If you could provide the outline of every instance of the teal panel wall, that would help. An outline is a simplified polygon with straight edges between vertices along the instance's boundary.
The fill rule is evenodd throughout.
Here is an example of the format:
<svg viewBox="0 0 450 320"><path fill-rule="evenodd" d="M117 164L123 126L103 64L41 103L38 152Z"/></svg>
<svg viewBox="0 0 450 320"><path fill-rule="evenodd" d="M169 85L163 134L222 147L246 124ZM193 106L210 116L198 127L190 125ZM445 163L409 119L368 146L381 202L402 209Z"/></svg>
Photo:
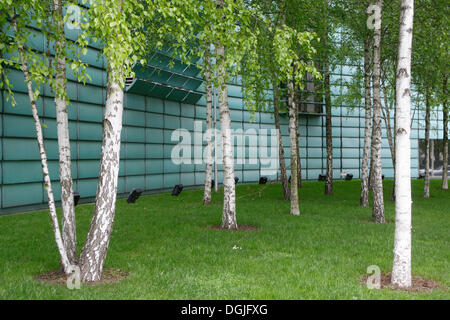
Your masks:
<svg viewBox="0 0 450 320"><path fill-rule="evenodd" d="M126 93L124 100L123 128L118 192L123 195L138 187L151 192L165 191L180 182L187 186L201 186L204 182L204 164L191 162L179 165L172 162L171 153L177 142L171 140L173 131L179 128L187 129L194 142L196 129L205 130L204 120L206 116L205 99L201 98L196 105ZM1 90L0 110L0 213L23 210L24 206L45 204L46 196L42 181L41 166L23 74L17 70L9 70L8 75L14 86L14 92L17 105L13 107L5 92ZM92 79L84 85L76 82L72 72L68 72L68 94L71 101L69 111L73 177L76 191L84 198L92 199L96 193L102 135L102 120L106 95L105 87L106 79L105 62L97 46L91 46L82 58L88 65L87 71ZM333 177L339 180L341 172L352 173L355 179L360 177L364 127L364 109L360 106L333 105L332 112L333 158ZM324 116L301 114L299 120L299 140L303 179L316 180L319 174L325 173L326 159ZM38 111L43 123L47 125L44 132L51 176L54 184L55 196L59 199L57 138L53 94L47 85L41 89L42 96L37 102ZM239 77L229 84L229 106L233 129L249 130L274 129L274 120L271 113L257 112L253 114L244 109ZM235 175L243 182L255 182L263 175L276 179L278 174L265 171L267 165L261 163L258 153L248 146L248 138L234 148L235 155L241 162L235 164ZM413 178L418 176L418 139L424 138L423 113L417 109L414 113L411 147L412 162L411 167ZM341 83L349 80L355 68L351 66L337 66L332 75L332 86L333 99L343 91ZM388 179L393 176L392 162L385 132L383 128L382 156L383 172ZM282 117L281 122L282 140L285 147L286 165L290 164L290 154L288 120ZM432 113L432 138L442 138L442 112ZM36 37L30 40L33 46L39 50L46 48L45 36L36 31ZM219 182L223 179L222 165L218 165ZM267 161L276 161L276 154L269 154ZM217 153L221 156L221 146L218 140ZM77 37L71 30L68 38ZM256 158L256 163L250 163L249 158ZM195 121L200 121L200 127L196 127ZM218 128L220 115L217 110ZM197 150L191 150L193 156ZM270 147L272 142L266 141Z"/></svg>

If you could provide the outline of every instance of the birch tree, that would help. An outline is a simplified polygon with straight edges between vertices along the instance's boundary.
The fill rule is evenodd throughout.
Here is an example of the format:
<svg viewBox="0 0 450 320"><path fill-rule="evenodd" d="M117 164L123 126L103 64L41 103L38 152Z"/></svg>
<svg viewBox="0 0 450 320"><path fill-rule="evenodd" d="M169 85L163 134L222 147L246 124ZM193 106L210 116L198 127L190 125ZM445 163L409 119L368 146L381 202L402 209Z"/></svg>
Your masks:
<svg viewBox="0 0 450 320"><path fill-rule="evenodd" d="M443 104L442 108L443 116L443 170L442 185L442 189L448 190L448 117L449 113L447 101L447 82L448 78L447 74L444 74L443 79L443 85L442 89L443 93Z"/></svg>
<svg viewBox="0 0 450 320"><path fill-rule="evenodd" d="M369 159L371 147L371 117L372 113L371 92L371 56L370 52L371 46L371 36L366 36L364 40L364 97L365 115L364 138L364 143L362 163L361 172L361 187L360 206L367 207L369 206Z"/></svg>
<svg viewBox="0 0 450 320"><path fill-rule="evenodd" d="M61 191L61 203L63 216L62 223L62 236L69 260L72 264L76 264L77 260L76 226L73 185L71 163L71 157L68 114L66 88L66 41L64 27L64 21L62 1L58 0L53 0L53 15L55 46L55 81L51 83L55 94L55 99L58 144L59 152L59 171Z"/></svg>
<svg viewBox="0 0 450 320"><path fill-rule="evenodd" d="M333 192L333 159L332 136L332 118L330 86L330 66L329 59L328 30L328 18L329 14L328 9L328 0L324 0L324 30L323 35L324 49L324 59L323 63L324 67L324 81L325 97L326 119L326 148L327 152L326 171L325 190L325 194L331 195Z"/></svg>
<svg viewBox="0 0 450 320"><path fill-rule="evenodd" d="M381 96L380 92L381 52L381 33L383 0L377 0L376 5L380 11L379 22L374 24L373 47L373 84L373 137L371 149L372 155L371 167L373 172L372 180L373 201L372 214L374 222L379 223L384 223L385 221L383 192L382 175L381 150L381 141L382 137L381 124Z"/></svg>
<svg viewBox="0 0 450 320"><path fill-rule="evenodd" d="M225 45L223 39L219 39L216 43L218 90L220 121L222 143L223 169L224 178L223 182L224 186L224 201L222 217L222 229L237 229L238 227L236 219L236 200L234 174L234 163L232 142L231 129L231 120L228 102L227 73L226 66ZM224 18L228 18L226 15L225 0L216 0L216 5L220 15L225 13ZM227 32L226 26L225 28L221 28L223 33Z"/></svg>
<svg viewBox="0 0 450 320"><path fill-rule="evenodd" d="M99 177L94 211L86 241L80 256L81 281L92 282L100 280L110 240L114 219L120 156L124 87L125 78L132 74L132 66L138 59L138 54L142 51L145 40L143 30L143 22L148 20L151 12L155 9L150 1L144 4L139 1L123 1L104 0L90 2L89 17L89 22L84 24L85 31L82 38L86 43L89 35L103 42L103 54L107 61L107 90L105 109L103 121L103 135Z"/></svg>
<svg viewBox="0 0 450 320"><path fill-rule="evenodd" d="M206 151L205 182L204 187L203 204L206 205L211 204L212 175L212 166L213 162L212 155L212 103L213 93L211 77L211 69L210 65L211 63L210 52L211 48L208 42L205 47L205 57L204 61L205 69L204 75L206 87L206 144L207 142Z"/></svg>
<svg viewBox="0 0 450 320"><path fill-rule="evenodd" d="M30 1L32 2L22 3L17 7L13 7L11 3L6 7L4 1L1 8L9 11L14 32L14 40L10 49L15 48L19 54L14 59L14 64L17 68L21 69L24 75L26 85L36 132L37 142L40 155L44 184L47 194L49 210L55 239L61 261L61 265L64 272L68 274L74 269L70 262L62 238L57 215L53 190L49 172L48 163L43 134L41 121L37 110L36 101L40 95L39 87L44 83L46 74L48 74L48 70L44 66L43 59L36 54L30 47L25 47L26 40L29 35L27 27L30 22L28 14L33 11L37 16L43 16L42 14L47 9L38 2ZM30 61L32 66L29 67ZM33 89L33 81L35 85Z"/></svg>
<svg viewBox="0 0 450 320"><path fill-rule="evenodd" d="M400 19L399 23L400 27L399 35L398 58L396 77L396 126L395 130L396 138L395 148L397 157L396 166L397 179L396 180L396 196L395 209L396 213L393 268L391 280L392 284L404 288L409 288L411 285L411 191L410 168L410 138L411 128L410 124L411 118L410 114L411 100L410 96L411 88L411 61L414 7L414 0L402 0L401 4Z"/></svg>

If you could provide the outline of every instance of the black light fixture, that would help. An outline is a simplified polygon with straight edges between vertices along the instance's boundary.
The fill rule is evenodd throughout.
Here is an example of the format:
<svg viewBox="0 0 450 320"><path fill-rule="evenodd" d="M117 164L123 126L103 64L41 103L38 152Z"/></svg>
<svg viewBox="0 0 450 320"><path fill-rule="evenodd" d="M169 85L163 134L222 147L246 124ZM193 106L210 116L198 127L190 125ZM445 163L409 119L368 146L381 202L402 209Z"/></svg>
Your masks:
<svg viewBox="0 0 450 320"><path fill-rule="evenodd" d="M323 174L319 174L318 179L318 181L326 181L326 175Z"/></svg>
<svg viewBox="0 0 450 320"><path fill-rule="evenodd" d="M183 189L183 185L182 184L178 184L176 185L175 185L172 192L172 196L177 196L181 193Z"/></svg>
<svg viewBox="0 0 450 320"><path fill-rule="evenodd" d="M353 176L353 174L349 173L347 175L346 173L345 180L351 181L349 180L352 180Z"/></svg>
<svg viewBox="0 0 450 320"><path fill-rule="evenodd" d="M80 198L80 194L76 192L74 192L74 206L77 206L78 203Z"/></svg>
<svg viewBox="0 0 450 320"><path fill-rule="evenodd" d="M139 198L143 191L142 189L138 188L134 188L129 194L127 201L129 203L135 203L138 198Z"/></svg>
<svg viewBox="0 0 450 320"><path fill-rule="evenodd" d="M259 182L259 184L266 184L268 180L268 178L266 177L260 177Z"/></svg>
<svg viewBox="0 0 450 320"><path fill-rule="evenodd" d="M383 181L385 177L383 173L382 175L382 179Z"/></svg>
<svg viewBox="0 0 450 320"><path fill-rule="evenodd" d="M214 188L215 184L215 180L213 178L211 181L211 188Z"/></svg>
<svg viewBox="0 0 450 320"><path fill-rule="evenodd" d="M236 185L238 183L239 179L240 178L236 177L234 179Z"/></svg>

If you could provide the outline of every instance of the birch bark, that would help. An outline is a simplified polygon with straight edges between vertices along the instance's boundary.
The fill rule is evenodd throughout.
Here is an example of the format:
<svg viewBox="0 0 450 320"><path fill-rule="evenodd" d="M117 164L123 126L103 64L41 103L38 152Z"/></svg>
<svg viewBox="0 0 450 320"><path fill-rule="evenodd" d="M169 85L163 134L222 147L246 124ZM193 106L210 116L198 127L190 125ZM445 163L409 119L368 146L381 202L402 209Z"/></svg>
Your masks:
<svg viewBox="0 0 450 320"><path fill-rule="evenodd" d="M284 199L286 200L290 200L290 192L288 180L286 170L286 165L285 161L284 148L282 140L281 128L280 123L278 103L278 90L276 85L274 82L273 89L274 113L275 123L277 134L279 149L278 147L279 157L280 173Z"/></svg>
<svg viewBox="0 0 450 320"><path fill-rule="evenodd" d="M63 217L62 220L62 238L70 263L77 264L76 228L73 187L71 164L71 156L69 132L68 112L66 100L64 93L66 92L66 61L65 57L66 45L62 7L61 1L57 0L53 0L53 12L57 38L55 42L55 67L56 71L55 82L55 100L59 157L59 170L61 190L61 201Z"/></svg>
<svg viewBox="0 0 450 320"><path fill-rule="evenodd" d="M30 75L27 62L25 56L24 48L22 44L18 44L18 49L22 65L22 70L24 74L28 94L31 106L33 119L34 119L38 145L40 156L45 188L47 192L49 210L56 244L60 255L61 263L64 273L69 274L73 268L69 261L66 250L63 243L59 226L51 181L49 173L48 164L44 141L41 124L37 109ZM18 33L17 23L14 14L12 17L12 22L15 32Z"/></svg>
<svg viewBox="0 0 450 320"><path fill-rule="evenodd" d="M125 81L121 76L115 76L113 70L108 70L107 96L103 124L103 137L100 169L96 200L94 212L86 242L81 254L80 258L81 280L85 282L92 282L100 280L112 231L114 218L119 168L121 139L123 104L123 91L120 83Z"/></svg>
<svg viewBox="0 0 450 320"><path fill-rule="evenodd" d="M212 89L211 75L210 64L210 57L208 52L205 57L205 71L206 93L206 141L207 143L205 152L206 158L205 175L205 179L203 199L203 204L206 205L211 204L212 175L212 166L213 162L212 155L212 98L213 94ZM208 43L205 50L209 51L210 47Z"/></svg>
<svg viewBox="0 0 450 320"><path fill-rule="evenodd" d="M325 190L325 194L329 195L333 194L333 158L332 135L332 123L331 104L330 81L329 63L328 44L328 20L326 16L325 21L324 44L324 50L325 54L324 61L324 76L325 96L326 118L326 144L327 160L326 164L327 168L326 173ZM323 1L327 10L326 14L328 17L328 0Z"/></svg>
<svg viewBox="0 0 450 320"><path fill-rule="evenodd" d="M300 215L299 205L298 198L298 176L297 178L298 170L297 157L298 147L298 143L296 122L296 118L298 115L297 109L295 101L294 83L292 79L288 84L288 94L289 116L289 128L291 148L291 186L290 197L291 203L290 214L295 215Z"/></svg>
<svg viewBox="0 0 450 320"><path fill-rule="evenodd" d="M372 154L374 163L371 164L373 177L372 175L373 204L372 213L374 222L379 223L385 223L382 177L381 148L381 141L382 137L381 126L381 105L380 82L380 73L381 69L380 65L381 57L381 20L379 24L375 24L374 35L373 75L373 106L374 110L373 121L373 129ZM381 13L382 12L383 0L377 0L376 3L380 8ZM380 14L380 19L382 19Z"/></svg>
<svg viewBox="0 0 450 320"><path fill-rule="evenodd" d="M424 197L429 199L430 195L430 178L429 174L430 166L430 113L429 94L429 90L430 89L426 88L425 98L426 102L425 101L426 106L425 127L425 167L424 190Z"/></svg>
<svg viewBox="0 0 450 320"><path fill-rule="evenodd" d="M443 170L442 185L442 189L448 190L448 114L449 112L447 104L447 82L448 76L445 74L443 82L443 95L444 99L443 106Z"/></svg>
<svg viewBox="0 0 450 320"><path fill-rule="evenodd" d="M398 62L396 76L396 141L395 145L396 151L396 172L397 176L396 183L396 200L395 205L396 213L393 266L391 283L403 288L407 288L411 286L411 194L410 159L410 138L411 128L410 124L411 118L410 112L411 104L410 92L411 74L411 58L412 46L413 26L414 4L414 0L402 0L401 4L399 40L398 57Z"/></svg>
<svg viewBox="0 0 450 320"><path fill-rule="evenodd" d="M235 192L234 169L231 129L231 121L228 100L228 90L226 82L225 52L225 48L222 44L218 43L216 48L217 52L218 76L219 90L219 99L220 121L222 140L223 168L224 176L224 202L222 220L222 229L237 229L238 227L236 219L236 197ZM224 10L224 0L216 0L216 5L218 10Z"/></svg>
<svg viewBox="0 0 450 320"><path fill-rule="evenodd" d="M364 145L362 162L361 175L361 187L360 206L367 207L369 206L369 161L371 146L371 98L370 59L370 53L371 41L370 36L367 36L364 42L364 71L365 93L365 118L364 141Z"/></svg>

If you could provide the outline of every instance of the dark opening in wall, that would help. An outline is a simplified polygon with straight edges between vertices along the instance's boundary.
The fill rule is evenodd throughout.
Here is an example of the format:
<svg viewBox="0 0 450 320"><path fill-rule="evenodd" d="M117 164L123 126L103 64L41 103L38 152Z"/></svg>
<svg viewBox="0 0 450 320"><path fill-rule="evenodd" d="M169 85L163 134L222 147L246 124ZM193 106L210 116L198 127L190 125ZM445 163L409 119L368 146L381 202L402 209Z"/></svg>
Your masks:
<svg viewBox="0 0 450 320"><path fill-rule="evenodd" d="M443 139L430 139L430 166L429 170L430 176L435 177L442 177L443 171ZM426 144L425 139L419 139L419 176L424 176L425 174ZM450 165L447 169L450 175Z"/></svg>

